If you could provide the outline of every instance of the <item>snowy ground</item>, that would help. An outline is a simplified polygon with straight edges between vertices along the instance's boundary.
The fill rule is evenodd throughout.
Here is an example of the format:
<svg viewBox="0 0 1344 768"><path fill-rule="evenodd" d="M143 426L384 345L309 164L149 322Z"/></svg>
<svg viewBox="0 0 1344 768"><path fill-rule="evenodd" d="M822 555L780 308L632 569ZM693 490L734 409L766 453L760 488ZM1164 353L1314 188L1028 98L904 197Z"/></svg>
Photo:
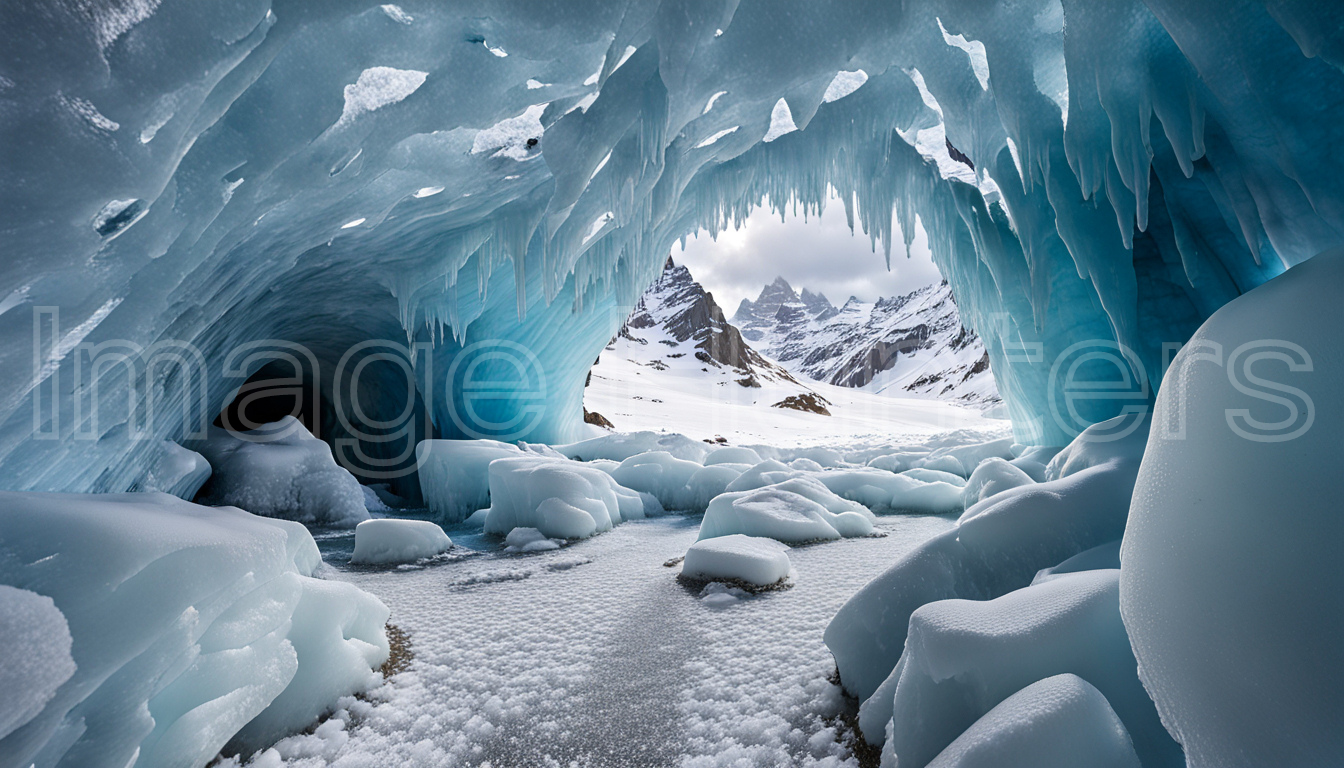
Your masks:
<svg viewBox="0 0 1344 768"><path fill-rule="evenodd" d="M351 544L348 534L320 538L327 561L344 571L340 576L377 595L392 609L392 621L410 634L414 655L411 667L374 695L377 701L346 731L334 720L318 734L280 743L292 766L599 766L603 767L857 765L837 737L834 717L845 707L838 688L828 680L835 667L821 634L841 604L863 584L917 544L953 525L942 517L886 517L878 524L887 537L853 539L793 549L796 586L715 608L675 579L676 569L663 563L682 554L696 538L699 518L672 516L626 523L610 532L556 551L521 556L502 553L498 544L464 531L449 531L458 545L449 556L427 566L382 570L345 568Z"/></svg>
<svg viewBox="0 0 1344 768"><path fill-rule="evenodd" d="M797 390L768 385L760 388L743 387L727 378L708 386L700 363L691 357L673 361L666 370L653 370L604 349L585 394L585 408L605 415L622 433L646 430L679 432L693 438L724 437L736 444L763 443L781 448L820 445L855 447L868 443L890 443L895 435L924 435L966 429L1007 431L1009 422L985 418L976 410L936 400L891 397L807 380L806 386L829 401L830 416L770 406Z"/></svg>

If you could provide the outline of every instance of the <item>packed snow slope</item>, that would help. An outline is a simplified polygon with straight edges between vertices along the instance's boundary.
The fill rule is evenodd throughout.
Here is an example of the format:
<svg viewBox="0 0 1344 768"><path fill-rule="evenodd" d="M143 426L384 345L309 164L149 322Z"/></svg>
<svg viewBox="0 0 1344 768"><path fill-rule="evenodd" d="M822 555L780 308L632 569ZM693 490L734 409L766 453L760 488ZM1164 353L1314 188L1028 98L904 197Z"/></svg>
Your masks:
<svg viewBox="0 0 1344 768"><path fill-rule="evenodd" d="M892 395L919 395L991 406L999 401L987 353L977 336L963 326L950 287L946 281L895 297L865 303L852 296L838 309L823 295L804 288L800 295L781 277L763 289L755 302L744 298L732 320L748 340L795 373L819 381Z"/></svg>
<svg viewBox="0 0 1344 768"><path fill-rule="evenodd" d="M420 437L500 436L522 422L531 441L577 436L585 371L650 281L676 238L738 224L761 198L815 212L834 188L867 234L890 251L894 221L908 237L920 220L969 326L981 336L1021 441L1060 445L1082 427L1152 394L1165 342L1182 342L1216 307L1344 239L1344 158L1332 148L1344 123L1344 51L1339 4L1245 0L818 2L807 0L520 2L401 3L187 0L129 4L95 0L77 4L6 3L0 11L0 128L6 148L0 186L0 309L0 484L9 489L128 490L147 472L162 444L202 429L266 355L231 354L239 345L284 340L312 352L303 379L326 398L347 387L371 424L413 414L393 440L351 424L328 433L375 460L407 460ZM482 351L502 349L478 373L530 371L525 382L463 416L462 359ZM1128 390L1051 408L1072 383L1050 369L1096 340L1133 351L1063 366L1077 382L1117 381L1142 366ZM370 340L393 361L350 383L336 366L350 346ZM122 364L77 367L82 342L124 352ZM127 412L131 385L156 396L156 408Z"/></svg>

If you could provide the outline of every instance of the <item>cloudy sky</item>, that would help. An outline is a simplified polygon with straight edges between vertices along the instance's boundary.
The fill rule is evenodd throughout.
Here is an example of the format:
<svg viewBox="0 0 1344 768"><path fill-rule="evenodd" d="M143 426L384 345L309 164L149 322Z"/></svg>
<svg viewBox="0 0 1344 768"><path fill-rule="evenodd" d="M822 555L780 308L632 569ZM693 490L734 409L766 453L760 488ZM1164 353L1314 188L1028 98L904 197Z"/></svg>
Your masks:
<svg viewBox="0 0 1344 768"><path fill-rule="evenodd" d="M851 294L865 301L906 293L942 279L931 260L923 230L919 231L907 261L897 233L892 256L892 270L888 273L881 249L873 253L868 237L856 226L856 234L851 235L840 200L831 201L821 219L788 216L784 222L764 206L756 209L741 230L721 232L716 243L705 231L687 241L686 250L674 245L672 256L676 263L685 265L731 318L743 298L755 299L762 287L781 275L798 291L805 287L823 293L839 307Z"/></svg>

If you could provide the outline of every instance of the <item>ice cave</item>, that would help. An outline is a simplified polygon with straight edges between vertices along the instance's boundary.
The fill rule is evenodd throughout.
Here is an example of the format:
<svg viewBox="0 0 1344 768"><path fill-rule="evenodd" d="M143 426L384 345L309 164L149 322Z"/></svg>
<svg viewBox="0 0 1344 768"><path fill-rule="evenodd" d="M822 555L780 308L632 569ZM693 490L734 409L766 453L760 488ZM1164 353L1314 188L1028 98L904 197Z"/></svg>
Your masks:
<svg viewBox="0 0 1344 768"><path fill-rule="evenodd" d="M1326 768L1344 765L1344 522L1336 495L1344 398L1344 4L1336 0L481 0L6 0L0 21L0 768L314 768L318 766L1040 768ZM831 210L872 253L872 273L897 273L924 251L943 281L899 297L830 299L777 278L730 317L680 260L688 239L728 237L761 210L802 222Z"/></svg>

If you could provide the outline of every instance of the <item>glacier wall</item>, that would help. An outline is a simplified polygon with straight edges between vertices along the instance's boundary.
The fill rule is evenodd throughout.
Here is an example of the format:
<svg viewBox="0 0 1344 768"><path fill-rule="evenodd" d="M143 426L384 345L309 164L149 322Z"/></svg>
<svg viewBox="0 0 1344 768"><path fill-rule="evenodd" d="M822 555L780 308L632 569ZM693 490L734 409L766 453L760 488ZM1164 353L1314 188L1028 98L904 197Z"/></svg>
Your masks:
<svg viewBox="0 0 1344 768"><path fill-rule="evenodd" d="M165 440L190 438L266 363L288 355L305 369L288 382L328 404L363 405L324 434L347 465L400 482L415 442L426 435L564 441L579 435L583 374L679 237L738 224L765 197L781 208L817 212L834 186L855 223L889 254L897 227L909 239L920 221L969 323L984 340L1020 440L1061 445L1086 424L1150 402L1166 356L1221 304L1344 239L1344 161L1333 151L1344 116L1344 7L1304 0L1055 0L814 3L809 0L634 0L357 3L284 0L93 0L76 4L7 3L0 10L0 233L0 486L11 489L118 491L137 487ZM379 356L356 377L359 358Z"/></svg>

